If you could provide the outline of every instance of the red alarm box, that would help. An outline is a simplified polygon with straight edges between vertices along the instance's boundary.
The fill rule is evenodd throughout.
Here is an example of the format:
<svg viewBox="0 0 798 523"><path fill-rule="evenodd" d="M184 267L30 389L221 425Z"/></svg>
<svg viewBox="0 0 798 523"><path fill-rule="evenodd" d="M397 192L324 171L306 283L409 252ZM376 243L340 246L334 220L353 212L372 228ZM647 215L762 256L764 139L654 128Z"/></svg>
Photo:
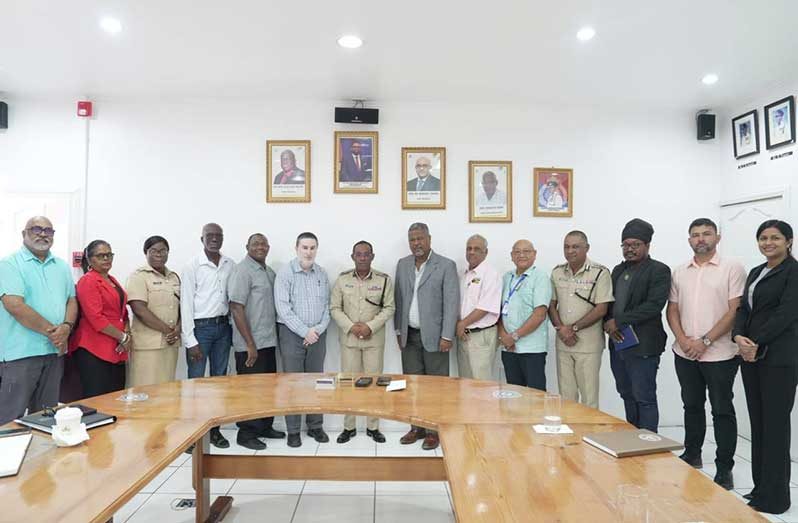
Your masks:
<svg viewBox="0 0 798 523"><path fill-rule="evenodd" d="M82 261L83 257L83 252L81 251L73 251L72 256L72 267L75 268L80 268L81 266Z"/></svg>
<svg viewBox="0 0 798 523"><path fill-rule="evenodd" d="M77 106L77 115L80 117L91 117L93 113L92 101L78 101Z"/></svg>

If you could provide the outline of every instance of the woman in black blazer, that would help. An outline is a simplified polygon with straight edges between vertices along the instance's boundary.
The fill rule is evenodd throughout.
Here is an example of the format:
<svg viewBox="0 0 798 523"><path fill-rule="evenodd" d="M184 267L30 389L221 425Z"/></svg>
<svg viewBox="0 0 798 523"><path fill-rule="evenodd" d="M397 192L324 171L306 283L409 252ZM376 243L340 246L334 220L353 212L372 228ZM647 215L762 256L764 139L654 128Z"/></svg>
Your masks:
<svg viewBox="0 0 798 523"><path fill-rule="evenodd" d="M752 433L752 470L754 489L744 497L750 499L749 505L762 512L781 514L790 509L790 418L798 382L798 262L792 257L793 229L784 221L770 220L761 224L757 231L758 250L767 258L767 262L752 269L749 274L732 333L744 362L741 369Z"/></svg>

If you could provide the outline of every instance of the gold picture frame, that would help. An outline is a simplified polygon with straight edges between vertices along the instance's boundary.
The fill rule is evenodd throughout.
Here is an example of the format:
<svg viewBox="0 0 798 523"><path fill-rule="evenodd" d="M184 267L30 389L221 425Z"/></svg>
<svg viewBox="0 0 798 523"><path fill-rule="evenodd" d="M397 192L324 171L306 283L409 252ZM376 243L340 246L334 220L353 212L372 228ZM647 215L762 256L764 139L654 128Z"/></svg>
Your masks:
<svg viewBox="0 0 798 523"><path fill-rule="evenodd" d="M532 204L534 217L573 217L574 194L573 187L573 168L533 168L534 200Z"/></svg>
<svg viewBox="0 0 798 523"><path fill-rule="evenodd" d="M469 223L512 223L512 161L469 161Z"/></svg>
<svg viewBox="0 0 798 523"><path fill-rule="evenodd" d="M311 199L311 140L268 140L266 144L266 202L271 203L309 203ZM286 166L292 167L286 171ZM282 164L284 159L287 165Z"/></svg>
<svg viewBox="0 0 798 523"><path fill-rule="evenodd" d="M402 147L402 209L446 209L446 147ZM427 172L424 177L416 173ZM408 164L411 168L408 173Z"/></svg>
<svg viewBox="0 0 798 523"><path fill-rule="evenodd" d="M334 131L334 193L378 193L379 186L378 153L378 145L379 137L378 132L340 131Z"/></svg>

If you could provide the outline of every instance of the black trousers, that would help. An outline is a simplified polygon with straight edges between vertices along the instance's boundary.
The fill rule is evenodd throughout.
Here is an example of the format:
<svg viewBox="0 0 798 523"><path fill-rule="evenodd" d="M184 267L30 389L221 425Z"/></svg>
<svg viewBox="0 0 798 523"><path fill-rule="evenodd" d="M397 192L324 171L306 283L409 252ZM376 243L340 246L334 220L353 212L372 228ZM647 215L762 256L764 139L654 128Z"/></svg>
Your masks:
<svg viewBox="0 0 798 523"><path fill-rule="evenodd" d="M798 382L798 369L794 366L777 367L764 365L760 362L748 363L743 361L741 371L749 414L752 437L752 473L754 485L754 498L758 507L776 513L785 512L790 506L790 446L791 434L790 415L794 404L796 389Z"/></svg>
<svg viewBox="0 0 798 523"><path fill-rule="evenodd" d="M506 351L502 351L501 356L508 384L519 385L537 389L546 392L546 385L545 366L547 353L518 353Z"/></svg>
<svg viewBox="0 0 798 523"><path fill-rule="evenodd" d="M82 385L83 397L86 398L124 389L126 376L126 363L113 363L100 359L85 348L79 347L72 355L78 368Z"/></svg>
<svg viewBox="0 0 798 523"><path fill-rule="evenodd" d="M706 429L705 400L708 391L713 421L714 433L717 446L715 463L718 471L731 471L734 465L733 457L736 451L737 437L737 423L733 400L733 385L741 360L736 357L729 360L713 362L701 362L685 359L674 353L676 373L681 387L681 395L684 411L685 439L684 438L685 451L692 456L700 456L705 437Z"/></svg>
<svg viewBox="0 0 798 523"><path fill-rule="evenodd" d="M275 347L270 347L257 350L257 358L252 367L246 367L247 351L242 352L236 351L234 354L237 374L276 373L276 351ZM264 431L272 427L274 418L272 416L263 418L241 421L236 424L239 429L238 435L238 439L245 440L256 438Z"/></svg>

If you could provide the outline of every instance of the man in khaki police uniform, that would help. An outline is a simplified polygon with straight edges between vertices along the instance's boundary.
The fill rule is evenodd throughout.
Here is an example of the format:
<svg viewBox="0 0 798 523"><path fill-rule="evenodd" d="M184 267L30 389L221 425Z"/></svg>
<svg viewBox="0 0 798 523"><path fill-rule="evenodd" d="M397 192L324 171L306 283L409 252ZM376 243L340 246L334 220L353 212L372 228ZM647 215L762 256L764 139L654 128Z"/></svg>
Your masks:
<svg viewBox="0 0 798 523"><path fill-rule="evenodd" d="M557 367L559 390L563 398L579 402L598 409L599 373L605 340L601 321L607 311L608 304L614 301L612 290L611 273L607 268L588 259L589 244L586 235L580 231L572 231L564 238L564 253L567 263L559 265L552 270L553 297L549 310L550 319L556 330Z"/></svg>
<svg viewBox="0 0 798 523"><path fill-rule="evenodd" d="M369 242L359 241L354 245L351 257L355 264L355 269L342 272L334 284L331 294L331 317L339 326L342 371L369 375L380 374L383 370L383 360L385 340L385 323L395 312L393 283L388 275L370 268L374 257L373 248ZM337 443L345 443L356 435L356 420L354 415L346 415L344 421L344 429L337 439ZM379 443L385 442L385 436L379 431L377 418L369 417L367 421L367 435Z"/></svg>

